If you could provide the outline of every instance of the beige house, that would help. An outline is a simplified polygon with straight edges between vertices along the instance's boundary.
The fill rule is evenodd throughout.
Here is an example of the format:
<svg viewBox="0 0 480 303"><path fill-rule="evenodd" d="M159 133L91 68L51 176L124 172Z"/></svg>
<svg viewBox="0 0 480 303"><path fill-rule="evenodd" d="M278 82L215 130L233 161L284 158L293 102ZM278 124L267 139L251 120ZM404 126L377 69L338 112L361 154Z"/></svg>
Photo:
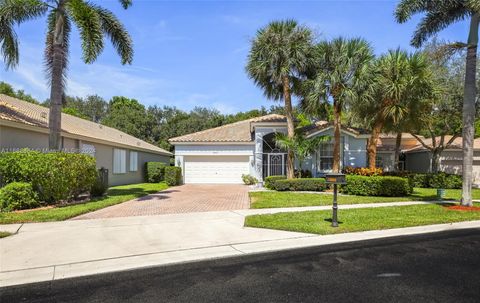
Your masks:
<svg viewBox="0 0 480 303"><path fill-rule="evenodd" d="M444 150L441 154L439 161L439 170L447 173L458 174L462 174L463 150L463 142L461 137L454 139L454 140L450 147ZM415 172L424 172L429 170L432 157L430 151L420 144L416 146L403 151L406 159L406 169ZM478 186L480 185L480 138L474 139L473 179L473 183ZM428 146L432 146L432 139L425 139L424 141ZM445 142L450 140L451 136L447 135L445 138ZM438 146L441 137L435 138Z"/></svg>
<svg viewBox="0 0 480 303"><path fill-rule="evenodd" d="M169 163L172 153L113 128L62 113L62 147L64 151L90 154L96 158L98 168L106 168L109 172L109 185L118 185L144 182L144 172L145 162L155 161ZM0 94L0 151L12 151L24 148L39 150L48 150L48 129L49 109L45 107Z"/></svg>
<svg viewBox="0 0 480 303"><path fill-rule="evenodd" d="M169 141L175 148L175 165L182 168L184 183L242 183L242 174L249 174L261 181L271 175L285 175L287 155L285 151L277 147L275 143L275 133L287 133L287 124L285 116L274 114L263 116L237 122L170 139ZM341 134L341 167L349 166L360 167L366 166L366 143L369 135L357 129L342 127ZM303 163L296 163L296 169L308 169L314 176L321 177L332 170L333 160L333 140L321 144L316 151L306 157ZM305 137L326 136L333 138L333 125L325 121L320 121L305 128Z"/></svg>

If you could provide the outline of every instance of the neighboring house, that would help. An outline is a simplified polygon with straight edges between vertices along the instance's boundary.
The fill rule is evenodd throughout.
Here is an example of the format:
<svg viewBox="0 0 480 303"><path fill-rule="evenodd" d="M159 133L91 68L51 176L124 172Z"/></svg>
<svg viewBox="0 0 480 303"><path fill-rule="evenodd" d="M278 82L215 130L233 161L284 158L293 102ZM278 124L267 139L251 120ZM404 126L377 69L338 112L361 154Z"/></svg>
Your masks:
<svg viewBox="0 0 480 303"><path fill-rule="evenodd" d="M64 151L90 154L96 158L97 167L109 169L109 185L118 185L144 182L145 162L155 161L168 163L172 154L165 150L120 131L100 124L62 113L62 147ZM12 151L24 148L39 150L48 150L48 129L49 109L45 107L23 101L4 95L0 93L0 151Z"/></svg>
<svg viewBox="0 0 480 303"><path fill-rule="evenodd" d="M439 160L440 164L438 169L447 173L458 174L462 174L463 150L462 143L462 138L460 137L454 140L451 146L442 152ZM432 157L430 151L420 144L417 144L417 146L404 150L406 165L406 170L414 172L428 172L430 169L430 165ZM480 137L474 140L473 182L473 183L480 186ZM432 139L425 139L424 141L427 146L432 146ZM448 142L451 138L451 136L445 136L445 142ZM437 137L435 142L440 142L441 137Z"/></svg>
<svg viewBox="0 0 480 303"><path fill-rule="evenodd" d="M175 146L175 164L182 168L184 183L242 183L241 174L250 174L261 180L270 175L281 175L286 173L286 152L276 147L274 137L277 132L287 133L286 119L283 115L271 114L218 127L170 139L170 143ZM367 163L366 145L369 135L360 130L344 127L341 132L341 166L365 167ZM331 171L333 162L333 141L322 143L315 153L308 157L301 167L311 171L314 176L322 176L326 173ZM327 135L333 138L333 127L331 123L320 121L304 129L307 137L322 136Z"/></svg>
<svg viewBox="0 0 480 303"><path fill-rule="evenodd" d="M377 167L381 167L385 171L393 171L395 163L395 156L396 142L397 134L393 133L389 133L385 134L381 134L377 143L377 150L376 163ZM399 165L400 170L406 170L405 155L403 152L405 150L411 149L418 146L419 144L418 140L415 137L408 133L402 133L402 139L400 145L400 152L401 150ZM424 139L421 135L420 137Z"/></svg>

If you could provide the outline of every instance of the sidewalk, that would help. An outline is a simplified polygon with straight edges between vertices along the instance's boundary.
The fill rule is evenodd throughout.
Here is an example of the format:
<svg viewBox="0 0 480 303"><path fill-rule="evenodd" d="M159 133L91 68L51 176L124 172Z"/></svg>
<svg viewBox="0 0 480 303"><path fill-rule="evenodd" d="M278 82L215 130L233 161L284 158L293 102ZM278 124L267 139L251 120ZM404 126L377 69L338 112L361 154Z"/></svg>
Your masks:
<svg viewBox="0 0 480 303"><path fill-rule="evenodd" d="M97 220L86 220L8 225L0 226L0 230L19 230L18 234L0 240L0 286L5 286L60 279L130 269L259 253L288 249L410 234L424 233L454 229L480 227L480 221L417 227L322 236L309 234L243 227L245 215L304 210L331 209L323 206L295 208L247 210L120 218ZM422 204L426 202L401 202L395 203L345 205L341 208L380 207L384 206Z"/></svg>

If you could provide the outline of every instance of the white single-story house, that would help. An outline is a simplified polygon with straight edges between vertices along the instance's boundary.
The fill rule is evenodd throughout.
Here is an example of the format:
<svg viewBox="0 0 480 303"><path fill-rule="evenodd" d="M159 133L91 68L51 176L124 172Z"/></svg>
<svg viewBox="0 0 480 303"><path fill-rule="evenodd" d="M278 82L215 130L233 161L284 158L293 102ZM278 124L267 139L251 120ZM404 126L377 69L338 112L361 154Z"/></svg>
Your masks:
<svg viewBox="0 0 480 303"><path fill-rule="evenodd" d="M61 137L63 150L67 152L78 152L92 155L96 160L97 168L107 168L109 185L118 185L144 182L145 162L165 162L168 166L172 154L165 150L113 128L62 113ZM48 133L49 109L45 107L0 94L0 152L14 151L24 148L43 151L48 151Z"/></svg>
<svg viewBox="0 0 480 303"><path fill-rule="evenodd" d="M274 140L275 132L287 133L286 119L283 115L271 114L265 116L254 118L170 139L169 141L175 148L175 164L182 168L184 183L242 183L241 174L251 174L261 181L267 176L285 174L286 166L286 152L276 147ZM369 135L361 130L344 127L341 131L341 166L363 167L367 165L367 159L366 146ZM308 157L301 167L311 171L314 176L322 176L326 173L331 171L333 162L333 141L322 143L317 151ZM322 136L327 135L333 137L333 125L325 121L320 121L304 129L307 137Z"/></svg>

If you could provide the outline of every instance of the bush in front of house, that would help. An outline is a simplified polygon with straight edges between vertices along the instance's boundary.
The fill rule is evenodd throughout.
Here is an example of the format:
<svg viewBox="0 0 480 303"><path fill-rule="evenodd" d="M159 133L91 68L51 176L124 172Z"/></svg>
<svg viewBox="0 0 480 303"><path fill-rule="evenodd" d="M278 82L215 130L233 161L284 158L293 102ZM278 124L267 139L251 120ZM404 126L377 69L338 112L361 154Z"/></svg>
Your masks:
<svg viewBox="0 0 480 303"><path fill-rule="evenodd" d="M354 167L348 166L343 169L343 173L349 175L371 176L379 176L383 174L383 169L381 168L377 168L371 169L367 167Z"/></svg>
<svg viewBox="0 0 480 303"><path fill-rule="evenodd" d="M265 188L273 190L274 184L276 181L286 179L287 177L283 175L276 175L274 176L269 176L264 179L264 186Z"/></svg>
<svg viewBox="0 0 480 303"><path fill-rule="evenodd" d="M324 191L326 188L325 178L297 178L295 179L288 179L276 180L272 185L273 189L279 191Z"/></svg>
<svg viewBox="0 0 480 303"><path fill-rule="evenodd" d="M0 207L2 211L9 211L27 209L35 208L40 206L37 193L33 189L32 185L30 183L22 182L12 182L0 189Z"/></svg>
<svg viewBox="0 0 480 303"><path fill-rule="evenodd" d="M167 185L172 186L180 185L182 181L182 171L180 167L172 166L169 166L165 167L165 181Z"/></svg>
<svg viewBox="0 0 480 303"><path fill-rule="evenodd" d="M364 196L382 196L395 197L406 196L411 193L412 189L407 178L384 176L369 176L347 175L346 178L347 184L341 186L340 191L345 194Z"/></svg>
<svg viewBox="0 0 480 303"><path fill-rule="evenodd" d="M258 180L254 177L252 175L248 175L242 174L242 181L243 181L245 185L254 185L258 183Z"/></svg>
<svg viewBox="0 0 480 303"><path fill-rule="evenodd" d="M64 200L69 200L76 197L81 194L90 191L97 177L96 164L94 158L88 155L71 153L57 152L44 153L28 150L22 150L17 152L0 153L0 174L4 183L21 182L27 182L32 184L34 190L38 195L40 200L49 203L53 203Z"/></svg>
<svg viewBox="0 0 480 303"><path fill-rule="evenodd" d="M92 186L90 190L90 195L93 197L100 197L104 195L107 191L108 189L108 170L104 168L102 168L97 171L97 176L96 180Z"/></svg>
<svg viewBox="0 0 480 303"><path fill-rule="evenodd" d="M165 180L165 172L166 164L162 162L146 162L145 165L146 177L146 181L150 183L157 183Z"/></svg>
<svg viewBox="0 0 480 303"><path fill-rule="evenodd" d="M424 174L414 173L409 174L408 177L410 183L412 187L429 188L457 189L462 189L462 176L453 174L449 174L442 172L437 173L428 173Z"/></svg>

